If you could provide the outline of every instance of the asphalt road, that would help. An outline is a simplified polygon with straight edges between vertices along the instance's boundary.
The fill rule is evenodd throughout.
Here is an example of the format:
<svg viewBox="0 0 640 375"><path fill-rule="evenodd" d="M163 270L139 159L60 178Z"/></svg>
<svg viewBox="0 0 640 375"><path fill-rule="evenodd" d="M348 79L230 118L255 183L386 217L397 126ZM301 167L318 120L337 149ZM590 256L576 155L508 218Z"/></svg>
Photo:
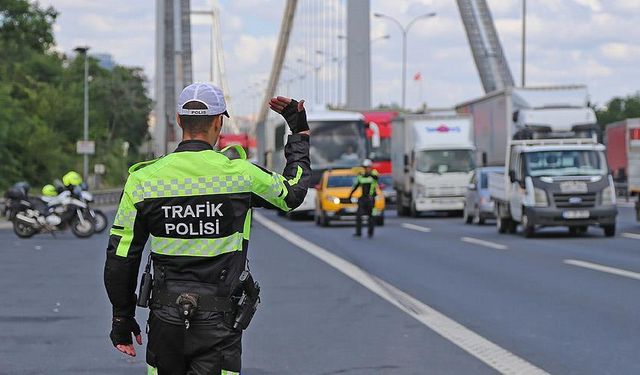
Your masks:
<svg viewBox="0 0 640 375"><path fill-rule="evenodd" d="M526 240L519 235L498 235L493 225L477 226L464 225L461 218L427 217L413 219L388 216L384 227L378 227L375 238L352 238L353 227L347 224L321 228L308 221L290 221L264 210L262 224L254 223L250 253L252 273L262 284L262 304L244 339L244 374L475 374L496 373L501 364L518 367L504 358L509 355L540 370L558 374L640 374L640 321L637 317L640 310L640 224L635 222L631 208L623 207L618 221L619 233L615 238L604 238L596 227L580 237L571 237L565 229L544 229L537 238ZM0 283L3 297L0 306L0 374L144 374L144 355L132 360L114 351L108 339L110 308L101 282L106 233L83 241L68 234L20 240L9 229L0 229ZM145 323L145 310L138 310L139 323ZM489 344L503 351L485 350Z"/></svg>

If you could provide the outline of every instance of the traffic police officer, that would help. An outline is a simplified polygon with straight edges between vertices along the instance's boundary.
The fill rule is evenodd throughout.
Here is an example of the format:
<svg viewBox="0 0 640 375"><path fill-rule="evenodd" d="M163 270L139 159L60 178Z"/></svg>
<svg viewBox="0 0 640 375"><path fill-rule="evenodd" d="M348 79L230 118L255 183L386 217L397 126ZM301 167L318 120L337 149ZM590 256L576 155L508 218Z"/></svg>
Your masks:
<svg viewBox="0 0 640 375"><path fill-rule="evenodd" d="M105 284L113 309L111 341L118 350L132 356L136 354L132 341L132 333L138 344L142 343L139 326L134 318L136 303L135 289L144 246L149 238L151 243L150 261L153 265L153 285L148 326L147 364L152 374L239 374L241 367L241 332L248 322L238 315L247 290L252 289L256 306L255 285L247 272L247 254L251 225L251 207L270 205L286 212L300 205L305 197L310 177L309 142L308 127L303 102L281 97L271 99L270 108L285 118L292 132L284 151L287 162L282 175L263 169L241 158L231 158L213 150L223 124L223 116L228 116L223 92L213 85L196 83L185 88L180 95L177 110L177 121L183 130L183 140L174 152L155 160L136 164L130 170L110 236L104 273ZM145 271L142 284L149 287L151 275Z"/></svg>
<svg viewBox="0 0 640 375"><path fill-rule="evenodd" d="M363 163L364 172L357 175L356 179L349 196L349 200L359 187L362 189L362 193L358 200L358 206L356 214L356 229L355 236L361 236L362 219L363 215L368 215L368 236L373 237L375 222L373 216L373 210L375 205L376 189L378 185L378 174L376 170L372 169L372 161L366 158Z"/></svg>

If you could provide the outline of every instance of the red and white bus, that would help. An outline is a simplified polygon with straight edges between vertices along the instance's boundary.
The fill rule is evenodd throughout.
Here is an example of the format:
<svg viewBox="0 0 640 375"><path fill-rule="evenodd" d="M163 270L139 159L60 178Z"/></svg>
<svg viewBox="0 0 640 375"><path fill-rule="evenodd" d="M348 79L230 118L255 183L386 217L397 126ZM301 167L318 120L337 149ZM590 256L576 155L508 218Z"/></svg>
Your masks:
<svg viewBox="0 0 640 375"><path fill-rule="evenodd" d="M370 111L363 112L364 120L367 125L366 133L368 156L373 162L374 168L381 174L391 174L391 149L392 121L399 114L396 112L387 112Z"/></svg>
<svg viewBox="0 0 640 375"><path fill-rule="evenodd" d="M367 126L366 132L367 148L367 153L369 157L373 162L373 167L377 170L380 175L379 180L380 186L388 203L395 203L396 195L392 181L391 145L392 127L392 120L398 116L398 112L388 111L368 111L363 113L364 119Z"/></svg>

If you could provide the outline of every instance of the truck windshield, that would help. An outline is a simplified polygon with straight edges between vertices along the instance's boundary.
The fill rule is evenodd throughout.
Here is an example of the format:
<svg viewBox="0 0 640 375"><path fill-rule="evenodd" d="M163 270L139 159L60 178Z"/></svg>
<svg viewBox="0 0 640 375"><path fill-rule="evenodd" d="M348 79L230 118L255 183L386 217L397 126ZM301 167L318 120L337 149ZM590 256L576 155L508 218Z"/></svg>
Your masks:
<svg viewBox="0 0 640 375"><path fill-rule="evenodd" d="M530 152L525 154L527 170L527 175L534 177L543 176L589 175L607 175L608 169L603 152L590 150L556 150L550 151Z"/></svg>
<svg viewBox="0 0 640 375"><path fill-rule="evenodd" d="M313 135L310 139L310 156L312 169L320 169L352 167L359 165L365 156L364 123L356 121L309 121L310 129Z"/></svg>
<svg viewBox="0 0 640 375"><path fill-rule="evenodd" d="M475 168L473 157L473 152L470 150L427 150L417 153L416 160L416 170L425 173L440 173L463 172L469 172Z"/></svg>
<svg viewBox="0 0 640 375"><path fill-rule="evenodd" d="M380 147L373 148L371 138L367 138L367 145L370 152L369 157L374 161L384 161L391 160L391 138L380 138Z"/></svg>

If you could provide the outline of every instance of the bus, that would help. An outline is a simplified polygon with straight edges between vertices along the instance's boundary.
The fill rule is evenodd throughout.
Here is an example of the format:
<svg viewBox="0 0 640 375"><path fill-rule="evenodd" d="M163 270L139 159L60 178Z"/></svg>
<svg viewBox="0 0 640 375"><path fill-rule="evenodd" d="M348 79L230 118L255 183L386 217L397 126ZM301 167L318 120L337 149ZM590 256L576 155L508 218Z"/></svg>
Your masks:
<svg viewBox="0 0 640 375"><path fill-rule="evenodd" d="M360 165L367 155L366 128L364 117L361 113L355 112L307 109L307 118L311 132L310 145L310 156L312 172L311 185L303 204L292 212L296 214L313 214L315 210L316 191L315 187L319 182L324 171L329 169L352 168ZM284 148L289 131L285 123L281 119L273 125L274 133L274 142L273 153L269 153L271 161L270 166L276 171L282 171L285 165Z"/></svg>
<svg viewBox="0 0 640 375"><path fill-rule="evenodd" d="M217 142L216 147L219 151L220 150L230 145L239 145L244 148L247 155L247 159L253 162L257 161L256 160L256 140L247 133L240 133L236 134L228 133L221 133Z"/></svg>

